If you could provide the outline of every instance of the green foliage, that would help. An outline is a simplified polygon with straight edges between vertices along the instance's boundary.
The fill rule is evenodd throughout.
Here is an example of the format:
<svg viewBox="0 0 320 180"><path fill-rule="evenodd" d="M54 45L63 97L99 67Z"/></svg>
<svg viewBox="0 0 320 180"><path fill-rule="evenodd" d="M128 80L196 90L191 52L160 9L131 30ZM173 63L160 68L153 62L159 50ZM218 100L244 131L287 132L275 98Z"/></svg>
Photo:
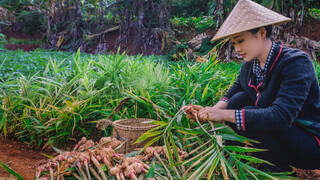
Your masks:
<svg viewBox="0 0 320 180"><path fill-rule="evenodd" d="M20 176L22 175L20 175L12 169L5 164L0 162L0 167L1 167L5 170L10 174L11 174L16 177L17 177L18 180L23 180L25 179Z"/></svg>
<svg viewBox="0 0 320 180"><path fill-rule="evenodd" d="M42 44L42 40L40 39L21 39L11 38L8 40L8 44L24 45L37 45Z"/></svg>
<svg viewBox="0 0 320 180"><path fill-rule="evenodd" d="M317 19L318 19L320 18L316 16L320 13L316 10L320 8L320 6L319 1L315 0L303 0L299 1L287 0L255 0L256 2L261 4L266 7L270 8L280 13L285 13L290 9L288 8L293 8L294 10L295 15L299 17L302 23L305 18L310 21L310 17Z"/></svg>
<svg viewBox="0 0 320 180"><path fill-rule="evenodd" d="M279 178L284 179L288 178L288 173L276 174L265 173L253 167L253 164L270 163L263 160L246 154L249 152L259 152L264 150L260 149L236 146L225 146L223 140L231 140L246 143L254 141L238 135L233 132L230 127L222 124L205 123L201 124L197 118L197 123L190 123L187 125L179 125L182 117L183 118L181 110L173 117L167 117L168 121L167 123L155 121L151 123L159 125L157 128L150 130L140 137L140 139L153 138L150 142L161 140L165 146L167 154L163 159L159 157L153 162L158 164L157 173L153 176L168 177L171 179L210 179L214 178L221 179L277 179ZM180 159L178 153L178 148L186 150L189 156L184 159ZM150 145L149 143L143 149Z"/></svg>
<svg viewBox="0 0 320 180"><path fill-rule="evenodd" d="M214 46L216 45L212 42L211 43L211 39L207 38L205 39L201 42L201 46L199 50L199 54L200 56L204 56L210 52L214 47L218 48L218 45Z"/></svg>
<svg viewBox="0 0 320 180"><path fill-rule="evenodd" d="M207 63L197 63L189 62L184 58L178 62L164 61L163 57L155 56L128 56L124 54L104 55L92 55L76 53L44 51L40 49L34 52L6 51L0 54L2 61L0 65L0 132L5 135L13 135L21 140L42 146L46 143L53 144L62 144L72 137L89 136L95 133L94 123L90 123L109 115L119 100L125 97L133 97L137 102L134 107L125 107L120 114L124 117L154 117L153 111L149 104L140 100L137 96L142 96L157 104L162 114L174 116L183 105L191 103L209 106L217 102L230 86L235 79L241 65L234 62L228 64L218 63L213 55ZM177 125L184 126L189 123L187 119L182 119ZM315 62L315 66L319 77L319 64ZM164 117L163 121L168 121ZM110 133L109 128L106 133Z"/></svg>
<svg viewBox="0 0 320 180"><path fill-rule="evenodd" d="M208 106L211 104L213 104L225 93L229 86L235 79L238 71L240 67L238 63L222 64L215 60L215 56L210 58L209 62L203 63L198 63L188 62L185 60L177 65L173 65L171 66L173 73L172 77L176 92L179 92L179 103L177 104L177 108L183 104L200 104L204 106Z"/></svg>
<svg viewBox="0 0 320 180"><path fill-rule="evenodd" d="M45 22L46 20L44 15L41 11L37 10L32 10L34 11L22 11L16 15L17 19L16 21L21 24L22 27L21 31L25 33L31 34L35 34L40 32L44 30L45 28Z"/></svg>
<svg viewBox="0 0 320 180"><path fill-rule="evenodd" d="M189 46L188 46L187 42L182 41L181 44L178 44L171 49L166 55L166 57L170 60L175 60L180 61L182 58L187 56L187 53L186 55Z"/></svg>
<svg viewBox="0 0 320 180"><path fill-rule="evenodd" d="M123 54L119 54L104 56L99 55L95 56L75 54L59 52L47 52L47 55L41 51L29 54L19 51L15 52L11 51L7 51L7 53L13 53L1 66L2 72L5 73L1 76L0 89L1 94L0 99L1 104L0 111L0 129L3 135L13 135L18 138L36 145L42 146L46 144L55 144L60 145L67 141L72 137L88 136L93 133L95 124L90 122L109 114L115 106L119 98L123 97L122 93L130 88L141 89L149 89L154 88L154 84L159 84L157 87L168 84L168 72L163 65L154 63L153 57L146 58L141 56L130 57ZM141 109L143 114L148 115L149 113L145 109ZM14 56L16 52L22 59ZM34 73L29 74L28 69ZM129 114L134 117L134 112ZM7 68L6 64L12 64ZM54 57L50 58L50 53ZM16 58L11 59L11 56Z"/></svg>
<svg viewBox="0 0 320 180"><path fill-rule="evenodd" d="M207 6L209 2L210 4L210 1L208 0L196 0L198 1L190 0L173 0L171 4L171 12L173 16L180 17L200 16L208 15L207 14L208 9Z"/></svg>
<svg viewBox="0 0 320 180"><path fill-rule="evenodd" d="M2 6L2 7L11 11L19 12L23 10L26 6L31 5L30 1L28 0L1 0L0 2L0 6Z"/></svg>
<svg viewBox="0 0 320 180"><path fill-rule="evenodd" d="M62 62L65 58L69 60L63 61L65 67L71 59L73 54L68 52L60 52L48 51L39 49L31 52L23 52L22 50L16 51L5 51L0 54L0 59L4 61L0 63L3 64L0 68L0 79L4 80L20 76L19 74L29 77L35 74L44 72L52 55L58 63Z"/></svg>
<svg viewBox="0 0 320 180"><path fill-rule="evenodd" d="M309 7L309 14L312 18L316 19L320 19L320 9L314 8L310 9Z"/></svg>
<svg viewBox="0 0 320 180"><path fill-rule="evenodd" d="M186 17L188 18L180 17L176 17L170 20L173 25L176 26L194 27L197 31L199 33L200 33L207 29L214 28L215 26L215 21L213 16L203 16L201 17Z"/></svg>
<svg viewBox="0 0 320 180"><path fill-rule="evenodd" d="M0 51L3 51L5 49L4 45L6 42L6 36L4 34L0 33Z"/></svg>
<svg viewBox="0 0 320 180"><path fill-rule="evenodd" d="M314 60L313 62L314 62L315 69L318 79L319 83L320 81L320 65L319 61Z"/></svg>
<svg viewBox="0 0 320 180"><path fill-rule="evenodd" d="M180 62L164 61L163 57L155 56L128 56L124 54L102 55L88 55L78 52L74 54L66 52L47 52L43 50L28 53L20 51L6 51L2 57L8 59L0 64L0 71L5 73L0 80L0 133L6 136L13 136L23 141L27 141L34 145L43 146L51 144L57 146L65 144L72 138L96 136L95 122L109 115L122 98L131 97L135 100L134 106L125 105L119 114L114 116L114 120L121 118L130 118L139 117L155 119L155 114L151 105L138 97L140 96L156 103L162 120L151 122L160 125L159 129L154 129L139 138L139 142L152 136L153 142L173 148L173 153L160 164L153 165L154 170L148 176L152 177L163 176L178 178L186 177L205 178L230 176L236 179L249 178L274 178L268 174L251 167L252 163L266 163L262 160L252 157L244 153L261 151L257 149L222 145L224 140L247 142L251 141L232 132L230 128L221 124L197 123L189 120L179 112L180 108L189 103L205 106L213 106L232 84L236 77L241 65L234 62L226 64L218 62L215 56L210 57L208 62L200 63L190 62L182 58ZM182 161L176 158L177 148L184 149L189 153L189 158ZM314 61L315 67L319 78L320 68L318 63ZM106 129L105 135L110 135L110 129ZM29 72L22 70L29 66ZM190 168L187 173L183 166ZM5 66L13 64L10 69Z"/></svg>

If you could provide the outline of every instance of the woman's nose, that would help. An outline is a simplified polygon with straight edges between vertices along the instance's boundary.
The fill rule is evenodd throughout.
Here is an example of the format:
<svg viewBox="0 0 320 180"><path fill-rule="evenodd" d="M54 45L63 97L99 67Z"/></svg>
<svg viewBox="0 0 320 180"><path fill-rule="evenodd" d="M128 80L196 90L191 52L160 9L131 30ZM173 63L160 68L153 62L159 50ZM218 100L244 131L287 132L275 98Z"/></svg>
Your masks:
<svg viewBox="0 0 320 180"><path fill-rule="evenodd" d="M234 45L235 51L238 53L242 52L241 51L241 49L239 45Z"/></svg>

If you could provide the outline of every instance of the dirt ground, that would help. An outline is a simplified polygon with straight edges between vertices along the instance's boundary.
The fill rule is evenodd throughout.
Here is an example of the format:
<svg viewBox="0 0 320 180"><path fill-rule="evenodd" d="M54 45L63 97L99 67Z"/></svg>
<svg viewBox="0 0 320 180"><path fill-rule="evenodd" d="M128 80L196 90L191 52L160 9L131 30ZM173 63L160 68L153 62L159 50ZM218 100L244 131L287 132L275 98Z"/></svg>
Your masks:
<svg viewBox="0 0 320 180"><path fill-rule="evenodd" d="M304 22L302 27L301 27L299 31L299 35L302 36L306 37L312 40L318 41L319 43L320 39L320 20L316 20L312 22Z"/></svg>
<svg viewBox="0 0 320 180"><path fill-rule="evenodd" d="M39 45L22 45L8 44L9 45L5 45L6 49L11 50L15 50L22 49L22 50L27 52L32 51L33 51L41 46Z"/></svg>
<svg viewBox="0 0 320 180"><path fill-rule="evenodd" d="M28 146L28 144L23 143L5 138L0 136L0 162L7 164L11 168L22 176L26 180L32 180L35 174L37 166L40 162L47 160L48 158L41 153L48 155L55 156L56 154L52 151L45 151L35 150ZM300 179L320 179L320 170L303 170L295 168L294 169ZM4 169L0 168L0 179L11 176Z"/></svg>
<svg viewBox="0 0 320 180"><path fill-rule="evenodd" d="M37 165L42 161L49 159L43 155L42 154L42 153L48 155L54 155L54 151L39 151L33 149L27 145L27 144L12 140L2 137L0 137L0 162L4 163L18 173L24 178L27 180L32 180L35 174ZM0 168L0 179L3 177L9 177L9 173L7 173L4 169Z"/></svg>
<svg viewBox="0 0 320 180"><path fill-rule="evenodd" d="M40 34L35 35L31 35L19 32L14 32L7 30L3 30L1 33L5 34L8 41L11 38L20 39L29 40L27 39L37 40L42 38L42 35ZM33 51L41 46L39 45L35 45L25 44L21 45L13 44L7 44L5 45L6 49L11 50L15 50L22 49L22 50L27 52L29 51Z"/></svg>
<svg viewBox="0 0 320 180"><path fill-rule="evenodd" d="M5 34L7 38L8 39L12 38L19 39L41 39L42 37L42 35L40 34L32 35L24 33L19 32L15 32L8 30L3 30L1 33Z"/></svg>
<svg viewBox="0 0 320 180"><path fill-rule="evenodd" d="M14 170L27 180L33 179L35 174L37 165L48 158L41 154L43 153L49 155L54 155L54 151L47 151L43 152L39 150L35 150L28 146L28 144L23 143L5 138L0 136L0 162L5 163ZM306 23L300 31L299 35L305 36L311 39L318 41L320 40L319 31L320 33L320 22L316 23ZM294 169L300 179L320 179L320 170L303 170L295 168ZM41 35L33 36L26 34L14 32L6 31L1 32L6 35L8 39L12 37L19 39L41 39ZM106 38L108 40L107 49L110 51L115 52L118 50L113 46L120 32L113 32ZM39 45L6 45L6 49L13 50L22 49L25 51L31 51L39 47ZM137 50L128 50L132 44L132 40L129 40L129 42L123 46L122 50L126 49L128 54L142 53ZM9 174L4 170L0 167L0 180L4 177L9 177Z"/></svg>

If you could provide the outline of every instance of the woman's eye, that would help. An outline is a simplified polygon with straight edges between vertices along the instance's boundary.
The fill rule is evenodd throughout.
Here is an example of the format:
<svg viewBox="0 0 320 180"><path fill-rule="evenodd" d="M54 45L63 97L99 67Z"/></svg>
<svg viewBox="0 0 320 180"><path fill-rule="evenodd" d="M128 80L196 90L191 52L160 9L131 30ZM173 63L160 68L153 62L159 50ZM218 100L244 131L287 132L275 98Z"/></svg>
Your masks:
<svg viewBox="0 0 320 180"><path fill-rule="evenodd" d="M238 43L242 43L243 41L244 40L239 40Z"/></svg>

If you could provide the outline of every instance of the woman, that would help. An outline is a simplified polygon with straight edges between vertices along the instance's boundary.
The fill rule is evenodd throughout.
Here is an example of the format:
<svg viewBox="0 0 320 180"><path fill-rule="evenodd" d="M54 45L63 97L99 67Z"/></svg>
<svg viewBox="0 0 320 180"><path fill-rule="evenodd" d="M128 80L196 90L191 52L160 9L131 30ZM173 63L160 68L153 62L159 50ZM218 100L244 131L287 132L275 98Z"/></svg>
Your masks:
<svg viewBox="0 0 320 180"><path fill-rule="evenodd" d="M215 36L212 40L217 40L228 36L234 46L236 52L240 54L244 60L241 69L237 78L233 85L214 107L203 107L196 105L190 105L183 108L186 112L189 119L194 120L196 114L201 121L209 120L216 122L225 122L229 125L239 134L261 142L260 144L254 144L254 146L260 148L269 150L255 155L274 164L275 166L264 165L266 169L275 172L283 172L292 170L289 165L305 169L320 169L320 90L313 64L309 56L305 53L299 50L285 47L281 42L273 42L270 37L272 29L272 25L284 23L291 20L279 14L249 0L240 0L232 11Z"/></svg>

